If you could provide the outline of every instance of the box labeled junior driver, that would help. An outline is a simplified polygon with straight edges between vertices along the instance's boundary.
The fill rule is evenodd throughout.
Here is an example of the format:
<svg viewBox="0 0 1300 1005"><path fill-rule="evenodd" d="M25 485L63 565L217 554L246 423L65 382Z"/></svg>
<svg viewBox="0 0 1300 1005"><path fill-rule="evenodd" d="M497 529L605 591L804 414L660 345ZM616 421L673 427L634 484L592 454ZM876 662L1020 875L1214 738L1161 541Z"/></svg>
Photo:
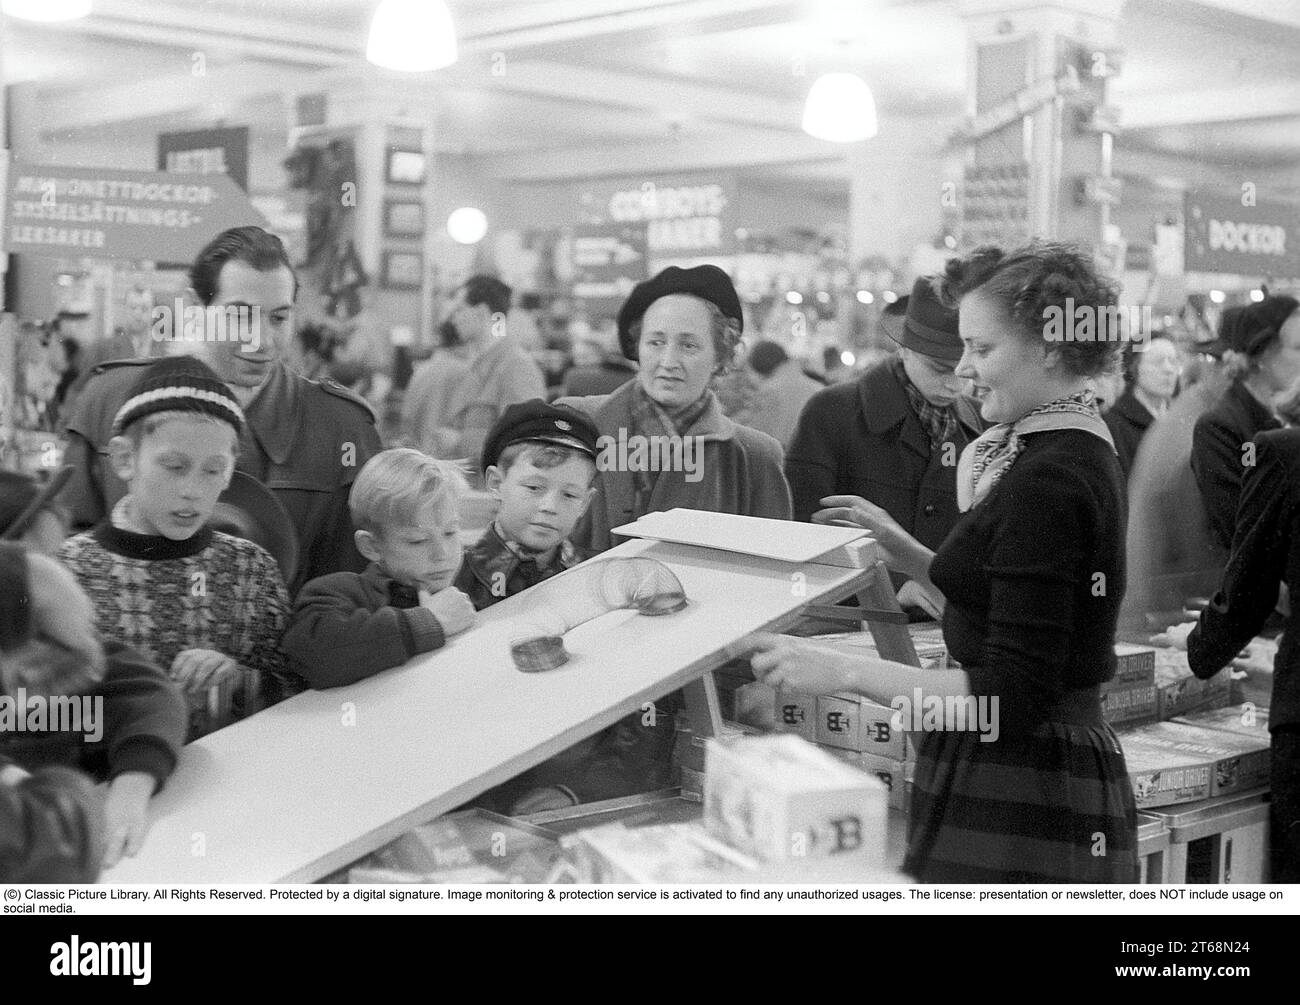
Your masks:
<svg viewBox="0 0 1300 1005"><path fill-rule="evenodd" d="M1196 755L1164 745L1145 742L1139 731L1120 735L1120 740L1137 808L1142 809L1195 801L1208 798L1211 790L1211 778L1214 768L1214 758Z"/></svg>

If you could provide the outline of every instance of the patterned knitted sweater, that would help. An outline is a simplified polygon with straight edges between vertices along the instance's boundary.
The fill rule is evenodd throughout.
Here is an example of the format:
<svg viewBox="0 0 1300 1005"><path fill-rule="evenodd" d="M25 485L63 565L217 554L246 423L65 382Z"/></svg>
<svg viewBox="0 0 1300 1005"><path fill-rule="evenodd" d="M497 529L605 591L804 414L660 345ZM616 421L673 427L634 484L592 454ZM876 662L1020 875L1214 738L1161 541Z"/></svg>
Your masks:
<svg viewBox="0 0 1300 1005"><path fill-rule="evenodd" d="M183 649L211 649L230 657L244 670L246 679L260 680L263 692L274 697L297 690L278 645L290 610L287 593L277 562L263 549L252 542L204 527L183 542L124 530L107 522L65 541L59 553L94 603L101 636L132 646L167 671ZM256 696L246 693L241 704L252 710Z"/></svg>

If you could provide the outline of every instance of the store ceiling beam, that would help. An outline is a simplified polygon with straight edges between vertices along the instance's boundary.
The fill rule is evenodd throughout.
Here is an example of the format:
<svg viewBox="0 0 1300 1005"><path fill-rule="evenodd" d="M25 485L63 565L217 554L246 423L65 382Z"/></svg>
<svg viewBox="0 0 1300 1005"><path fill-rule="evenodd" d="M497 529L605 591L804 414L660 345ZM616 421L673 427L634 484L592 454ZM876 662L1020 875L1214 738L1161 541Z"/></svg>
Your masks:
<svg viewBox="0 0 1300 1005"><path fill-rule="evenodd" d="M364 39L356 40L347 32L335 32L306 25L294 25L293 41L287 41L284 24L224 14L215 27L197 25L194 11L162 3L145 3L138 0L99 0L90 16L76 21L43 25L41 29L69 34L111 38L180 49L184 52L231 53L247 58L272 59L294 65L319 67L342 66L360 59Z"/></svg>
<svg viewBox="0 0 1300 1005"><path fill-rule="evenodd" d="M638 44L688 33L694 36L794 21L802 14L802 3L777 0L639 0L629 8L627 0L550 0L544 3L467 13L457 20L461 54L557 55L597 42L608 48ZM214 19L200 27L192 8L151 0L100 0L89 18L47 27L69 33L112 37L186 49L211 50L323 68L350 64L362 59L365 32L325 27L309 22L294 23L291 42L286 40L285 22L213 10Z"/></svg>
<svg viewBox="0 0 1300 1005"><path fill-rule="evenodd" d="M509 64L504 74L490 79L492 87L511 92L647 111L667 121L703 120L799 132L803 103L763 96L752 91L718 87L688 81L572 65L558 62L529 60L525 62Z"/></svg>
<svg viewBox="0 0 1300 1005"><path fill-rule="evenodd" d="M505 181L528 182L562 181L588 177L679 173L702 170L829 163L843 165L844 177L848 177L850 148L846 146L816 139L801 133L781 134L766 130L718 130L705 137L598 147L587 146L514 154L487 155L473 159L481 174ZM906 164L942 155L931 124L908 120L881 122L881 132L895 138L888 146L869 144L869 156L873 164Z"/></svg>
<svg viewBox="0 0 1300 1005"><path fill-rule="evenodd" d="M640 45L668 39L711 34L796 21L806 13L804 3L767 0L646 0L633 4L611 0L555 0L551 2L530 4L525 11L501 11L467 20L461 46L470 51L486 52L499 51L542 56L548 51L558 55L595 41L609 48ZM521 15L532 24L509 23Z"/></svg>
<svg viewBox="0 0 1300 1005"><path fill-rule="evenodd" d="M1243 168L1239 162L1231 159L1231 152L1225 153L1226 160L1215 163L1202 154L1193 164L1186 155L1116 145L1112 169L1115 176L1136 179L1167 189L1180 191L1201 188L1218 188L1227 191L1239 190L1243 177ZM1249 178L1261 192L1276 195L1300 192L1300 182L1293 166L1288 164L1274 167L1250 167Z"/></svg>
<svg viewBox="0 0 1300 1005"><path fill-rule="evenodd" d="M1292 82L1260 86L1242 86L1231 88L1214 88L1201 91L1156 94L1145 96L1124 96L1119 103L1121 126L1127 130L1144 129L1193 124L1257 120L1300 114L1300 90Z"/></svg>
<svg viewBox="0 0 1300 1005"><path fill-rule="evenodd" d="M1300 4L1283 0L1192 0L1187 6L1204 8L1271 25L1285 26L1300 32Z"/></svg>
<svg viewBox="0 0 1300 1005"><path fill-rule="evenodd" d="M236 108L243 101L268 94L281 94L314 79L315 75L305 71L299 74L274 65L242 62L207 68L201 76L186 72L74 93L41 93L41 131L49 135L105 126L112 123L183 114L192 110L206 110L211 118L216 107Z"/></svg>
<svg viewBox="0 0 1300 1005"><path fill-rule="evenodd" d="M843 159L843 150L833 144L803 136L783 136L756 132L750 135L716 135L705 138L597 147L590 146L474 158L483 174L497 179L519 182L560 181L591 177L648 174L666 174L737 167Z"/></svg>

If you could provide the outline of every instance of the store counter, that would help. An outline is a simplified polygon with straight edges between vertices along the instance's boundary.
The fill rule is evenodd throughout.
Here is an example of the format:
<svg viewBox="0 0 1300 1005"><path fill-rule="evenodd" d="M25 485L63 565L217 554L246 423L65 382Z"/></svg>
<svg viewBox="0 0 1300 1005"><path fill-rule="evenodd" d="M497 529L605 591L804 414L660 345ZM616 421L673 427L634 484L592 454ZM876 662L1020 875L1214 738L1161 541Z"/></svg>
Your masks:
<svg viewBox="0 0 1300 1005"><path fill-rule="evenodd" d="M173 777L151 804L151 829L142 851L103 874L111 883L261 883L314 881L378 848L410 828L447 812L652 701L684 686L735 655L738 641L755 630L781 630L794 622L804 603L833 602L858 590L868 576L862 569L801 565L802 588L792 592L788 570L768 560L664 542L630 541L598 558L645 557L661 561L678 577L690 601L684 611L650 619L626 610L612 611L571 631L563 640L572 660L558 671L521 674L509 656L514 634L588 562L481 613L477 625L441 650L349 687L304 693L186 746Z"/></svg>

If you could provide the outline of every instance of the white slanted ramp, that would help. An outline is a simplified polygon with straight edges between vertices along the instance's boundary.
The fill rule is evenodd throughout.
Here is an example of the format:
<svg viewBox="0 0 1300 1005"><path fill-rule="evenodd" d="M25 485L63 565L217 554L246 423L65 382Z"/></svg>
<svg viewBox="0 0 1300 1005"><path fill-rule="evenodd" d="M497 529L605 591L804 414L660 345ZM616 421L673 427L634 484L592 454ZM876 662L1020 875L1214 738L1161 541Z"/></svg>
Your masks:
<svg viewBox="0 0 1300 1005"><path fill-rule="evenodd" d="M710 671L742 652L744 638L755 631L782 631L796 622L806 604L830 604L868 588L883 573L862 531L685 511L658 525L662 534L694 535L690 541L631 539L594 560L649 558L670 570L688 599L684 607L656 617L619 607L584 621L562 636L568 660L546 672L520 672L510 649L549 609L564 608L570 591L587 587L587 562L482 612L475 628L451 640L445 648L348 687L305 693L184 747L176 773L152 805L152 827L142 852L104 874L113 883L255 883L312 881L335 871L421 823L456 807L670 692L685 687L702 728L717 724L717 704Z"/></svg>
<svg viewBox="0 0 1300 1005"><path fill-rule="evenodd" d="M882 658L919 667L920 663L885 567L879 559L874 539L861 529L679 509L648 514L637 521L612 529L616 535L684 544L770 559L795 566L814 564L863 569L871 574L858 592L859 609L822 607L810 600L807 614L866 623Z"/></svg>

